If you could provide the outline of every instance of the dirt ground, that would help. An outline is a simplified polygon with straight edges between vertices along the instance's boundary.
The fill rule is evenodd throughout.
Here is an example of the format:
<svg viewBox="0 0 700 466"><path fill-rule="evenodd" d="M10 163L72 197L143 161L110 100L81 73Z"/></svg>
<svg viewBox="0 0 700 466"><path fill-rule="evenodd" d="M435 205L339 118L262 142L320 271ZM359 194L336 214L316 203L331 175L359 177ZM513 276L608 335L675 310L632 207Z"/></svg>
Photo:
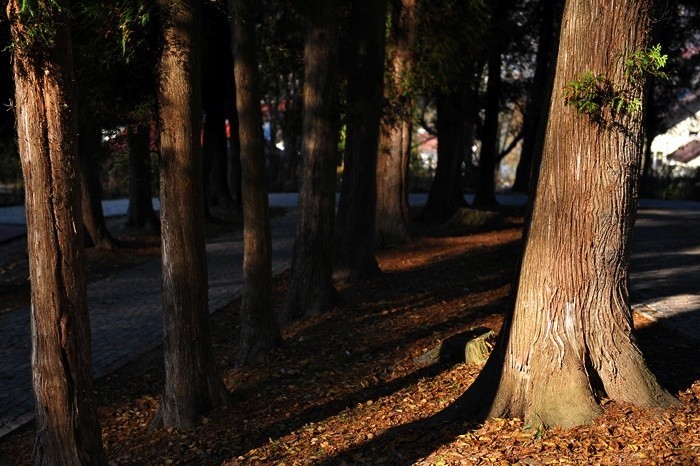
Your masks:
<svg viewBox="0 0 700 466"><path fill-rule="evenodd" d="M382 251L378 257L384 276L368 282L340 289L338 305L317 318L296 323L284 330L285 344L261 364L245 368L235 368L239 327L238 301L212 315L215 353L223 379L235 397L233 406L211 412L199 427L188 431L148 430L149 422L157 408L163 383L162 351L156 349L119 371L96 382L96 396L107 456L112 465L229 464L301 465L400 464L440 465L507 464L538 465L550 464L613 465L700 464L700 347L636 315L635 322L640 346L661 383L677 396L682 404L665 410L647 409L606 401L604 414L593 424L571 429L533 430L516 419L497 419L478 425L457 422L438 428L429 426L427 418L448 406L470 385L481 366L447 361L426 365L420 356L435 348L442 340L480 326L499 330L520 248L521 222L514 220L497 230L452 236L424 236L403 247ZM0 441L0 464L30 465L34 426L30 425ZM286 275L275 280L275 303L281 303L286 280ZM153 246L135 254L137 263L157 253L157 247Z"/></svg>

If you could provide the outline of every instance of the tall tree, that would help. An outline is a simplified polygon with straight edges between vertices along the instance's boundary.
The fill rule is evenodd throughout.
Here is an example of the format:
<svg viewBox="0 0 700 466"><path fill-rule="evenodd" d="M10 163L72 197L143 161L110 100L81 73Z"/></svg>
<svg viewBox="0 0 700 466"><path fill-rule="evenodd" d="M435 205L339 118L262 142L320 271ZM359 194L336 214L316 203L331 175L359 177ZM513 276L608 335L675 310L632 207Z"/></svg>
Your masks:
<svg viewBox="0 0 700 466"><path fill-rule="evenodd" d="M415 103L410 85L413 63L413 48L415 44L418 12L416 0L392 0L390 12L391 21L387 46L388 67L385 85L385 105L381 127L377 166L377 203L375 216L376 224L376 239L379 246L404 243L410 241L407 175L411 144L412 124Z"/></svg>
<svg viewBox="0 0 700 466"><path fill-rule="evenodd" d="M542 0L537 7L541 17L534 77L528 96L527 106L524 118L525 132L515 179L513 186L513 191L524 192L529 192L532 170L539 168L535 162L539 160L547 121L547 112L551 96L553 80L554 62L563 6L563 0Z"/></svg>
<svg viewBox="0 0 700 466"><path fill-rule="evenodd" d="M101 441L100 428L93 401L90 328L87 305L82 230L75 225L81 225L81 211L77 153L77 113L72 66L71 21L70 2L57 0L34 2L28 5L11 0L6 10L11 25L18 139L26 193L25 202L28 224L28 244L32 302L31 311L33 385L36 403L36 422L35 463L41 465L106 464Z"/></svg>
<svg viewBox="0 0 700 466"><path fill-rule="evenodd" d="M336 294L332 280L333 235L335 203L335 163L337 156L338 128L338 52L339 0L313 0L310 5L309 20L304 47L302 165L299 195L298 219L291 273L281 319L285 322L297 317L318 314L334 302Z"/></svg>
<svg viewBox="0 0 700 466"><path fill-rule="evenodd" d="M506 44L504 35L506 30L505 23L512 0L491 0L491 39L492 47L489 53L488 62L488 78L486 95L485 114L481 148L479 160L478 175L473 206L480 208L490 208L498 205L495 195L495 173L498 151L499 113L500 113L502 53Z"/></svg>
<svg viewBox="0 0 700 466"><path fill-rule="evenodd" d="M347 74L347 134L345 150L345 161L336 226L337 235L334 274L336 280L353 282L381 273L374 254L374 239L376 199L376 172L379 129L382 107L385 49L385 29L387 10L387 0L354 0L352 4L350 23L352 56Z"/></svg>
<svg viewBox="0 0 700 466"><path fill-rule="evenodd" d="M244 287L241 308L241 338L238 364L244 364L258 360L282 340L272 304L272 254L268 199L266 185L265 155L258 85L258 68L255 27L253 12L254 4L253 0L232 0L234 63L241 155L244 234L243 232L243 255Z"/></svg>
<svg viewBox="0 0 700 466"><path fill-rule="evenodd" d="M202 169L199 157L200 116L201 108L199 82L199 2L182 2L178 0L159 0L162 21L163 47L159 68L160 73L158 99L160 112L161 232L162 241L165 384L163 396L154 424L166 427L185 428L192 427L205 412L228 402L228 394L217 373L214 361L208 317L208 288L203 223Z"/></svg>
<svg viewBox="0 0 700 466"><path fill-rule="evenodd" d="M646 46L651 0L622 0L614 9L604 0L567 1L541 166L514 305L503 326L499 340L487 364L469 390L454 404L454 410L480 417L519 417L534 425L572 426L590 421L601 412L600 397L647 406L664 406L675 401L651 375L633 338L628 286L628 258L636 205L636 190L642 152L641 110L635 109L643 91L634 66L625 65ZM595 75L600 87L592 86L580 96L566 84ZM623 89L609 105L591 108L586 102L604 102L606 89ZM580 113L566 102L577 104L589 115Z"/></svg>

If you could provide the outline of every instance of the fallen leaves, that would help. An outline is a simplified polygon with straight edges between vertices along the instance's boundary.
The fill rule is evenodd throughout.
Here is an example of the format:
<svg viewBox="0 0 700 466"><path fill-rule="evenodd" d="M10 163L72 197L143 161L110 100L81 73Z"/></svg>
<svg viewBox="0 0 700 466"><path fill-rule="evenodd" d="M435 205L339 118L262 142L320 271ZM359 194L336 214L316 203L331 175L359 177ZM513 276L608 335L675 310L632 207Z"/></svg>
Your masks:
<svg viewBox="0 0 700 466"><path fill-rule="evenodd" d="M147 425L157 408L162 384L162 356L157 350L97 384L100 418L110 464L297 465L367 465L398 464L441 465L605 465L700 464L700 386L697 362L700 350L639 319L640 340L654 372L680 397L682 405L662 411L604 401L605 414L593 424L568 430L528 428L520 419L493 419L479 426L455 422L435 427L428 420L462 394L480 372L481 365L439 363L422 367L413 361L453 335L481 326L499 330L517 254L518 228L455 238L423 238L403 248L383 252L378 259L386 275L373 281L341 290L341 304L323 316L296 323L285 330L286 348L275 352L262 364L247 368L234 368L238 330L237 302L212 316L218 367L236 402L230 409L211 412L198 427L189 431L149 431ZM0 459L13 458L14 465L30 464L32 431L26 430L0 442ZM276 280L275 301L282 301L285 277Z"/></svg>

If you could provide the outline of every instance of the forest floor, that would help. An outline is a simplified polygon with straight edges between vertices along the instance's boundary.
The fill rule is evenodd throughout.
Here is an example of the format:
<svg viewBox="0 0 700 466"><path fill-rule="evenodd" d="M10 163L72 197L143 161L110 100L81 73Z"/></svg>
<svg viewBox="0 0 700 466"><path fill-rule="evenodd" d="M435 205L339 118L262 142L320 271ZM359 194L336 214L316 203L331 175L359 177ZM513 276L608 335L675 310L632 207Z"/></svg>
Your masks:
<svg viewBox="0 0 700 466"><path fill-rule="evenodd" d="M448 338L481 326L499 331L520 249L521 220L512 217L507 225L491 231L468 231L446 237L426 229L412 244L379 252L378 260L385 275L362 284L340 288L338 305L318 317L293 324L284 330L285 345L260 364L245 368L236 368L240 300L211 315L216 360L234 401L230 407L211 412L199 427L188 431L149 430L149 422L156 410L163 385L162 349L155 349L119 371L96 382L96 394L105 448L110 464L156 465L161 464L369 465L398 464L442 465L455 464L571 464L592 465L700 464L700 345L673 333L640 316L634 316L638 339L648 363L663 385L679 398L682 404L663 410L642 408L604 400L605 413L592 424L570 429L531 429L518 419L495 419L482 424L455 422L435 428L428 418L451 404L472 382L482 366L446 361L427 364L423 356ZM0 464L30 465L34 430L32 423L0 441ZM158 255L157 245L124 251L136 263ZM106 264L116 264L111 252L92 252L88 254L88 263L103 260L89 255L107 255L102 267L89 266L89 276L106 272ZM274 301L280 305L286 282L285 274L275 280Z"/></svg>

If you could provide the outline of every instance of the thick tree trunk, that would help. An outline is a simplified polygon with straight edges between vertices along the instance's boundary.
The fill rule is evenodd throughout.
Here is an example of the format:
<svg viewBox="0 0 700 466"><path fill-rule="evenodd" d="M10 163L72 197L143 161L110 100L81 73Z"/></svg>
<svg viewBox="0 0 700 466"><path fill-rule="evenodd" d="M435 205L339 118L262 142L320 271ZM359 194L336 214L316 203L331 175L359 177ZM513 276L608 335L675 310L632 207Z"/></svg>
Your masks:
<svg viewBox="0 0 700 466"><path fill-rule="evenodd" d="M281 320L287 322L294 318L319 314L335 302L335 291L332 280L333 233L335 208L335 174L338 134L338 31L339 21L337 0L315 0L311 8L311 16L304 47L304 64L302 160L301 183L299 194L298 220L291 273Z"/></svg>
<svg viewBox="0 0 700 466"><path fill-rule="evenodd" d="M117 246L116 241L109 232L106 225L102 205L102 199L98 166L96 161L100 149L101 139L101 129L97 128L84 128L80 133L78 141L78 154L80 166L80 181L82 212L82 219L87 239L92 246L102 249L113 249Z"/></svg>
<svg viewBox="0 0 700 466"><path fill-rule="evenodd" d="M465 91L448 94L437 92L436 98L438 141L438 155L436 171L425 207L420 217L423 221L431 223L441 223L450 219L457 210L467 205L463 195L461 186L464 155L461 139L465 136L464 127L465 103L466 99Z"/></svg>
<svg viewBox="0 0 700 466"><path fill-rule="evenodd" d="M382 120L377 165L377 203L375 216L376 242L379 247L405 243L411 240L407 184L408 167L411 145L414 102L411 89L407 89L406 78L411 74L413 66L413 49L415 45L417 22L417 7L416 0L392 0L391 19L387 50L389 57L389 67L385 90L385 99L386 103Z"/></svg>
<svg viewBox="0 0 700 466"><path fill-rule="evenodd" d="M241 308L241 338L238 362L243 365L259 360L270 350L282 342L272 303L272 251L268 199L266 185L265 157L259 91L257 87L258 80L255 23L252 13L254 1L250 0L232 0L231 10L233 14L233 36L237 102L242 165L244 232L243 237L244 259L243 263L244 287Z"/></svg>
<svg viewBox="0 0 700 466"><path fill-rule="evenodd" d="M341 282L355 282L381 273L374 254L374 242L376 198L376 175L379 128L382 108L385 35L387 0L355 0L352 6L351 18L352 44L354 55L348 77L347 133L344 170L336 226L337 235L334 278Z"/></svg>
<svg viewBox="0 0 700 466"><path fill-rule="evenodd" d="M519 417L534 425L572 426L590 421L601 412L600 397L647 406L666 406L675 400L657 384L634 341L628 289L628 255L636 206L637 182L642 152L641 111L630 116L603 114L602 124L564 105L564 86L587 71L604 74L613 87L625 84L623 65L630 53L644 48L649 24L650 0L623 0L613 8L604 0L567 2L540 173L513 312L504 324L501 337L482 373L456 405L459 409L486 417ZM641 89L637 89L635 97L641 97Z"/></svg>
<svg viewBox="0 0 700 466"><path fill-rule="evenodd" d="M199 86L199 4L160 0L163 23L163 49L161 58L158 97L160 110L161 176L161 219L163 274L163 295L165 382L164 392L155 423L166 427L185 428L192 427L205 412L228 402L228 395L217 373L214 361L208 318L207 275L203 226L202 193L202 170L199 157L200 115L201 108Z"/></svg>
<svg viewBox="0 0 700 466"><path fill-rule="evenodd" d="M25 203L28 225L28 241L31 288L32 374L36 405L36 435L34 459L36 465L71 465L106 464L101 441L100 428L94 405L91 357L91 340L85 283L83 238L77 150L77 115L72 68L72 50L70 34L70 6L68 1L39 2L29 7L41 11L42 27L52 28L55 33L52 46L34 43L27 32L36 26L26 11L20 12L21 2L10 0L7 10L12 32L17 126L19 147L26 192Z"/></svg>
<svg viewBox="0 0 700 466"><path fill-rule="evenodd" d="M143 230L156 233L160 231L160 220L153 207L151 182L152 178L150 159L150 123L138 123L130 126L128 130L129 162L129 204L125 226L131 229Z"/></svg>
<svg viewBox="0 0 700 466"><path fill-rule="evenodd" d="M513 186L513 191L525 193L529 192L532 175L532 170L540 167L534 161L539 161L548 117L549 102L551 98L556 51L563 7L563 0L541 0L540 10L542 18L540 27L535 72L532 85L528 95L528 101L525 116L525 132L519 161Z"/></svg>

